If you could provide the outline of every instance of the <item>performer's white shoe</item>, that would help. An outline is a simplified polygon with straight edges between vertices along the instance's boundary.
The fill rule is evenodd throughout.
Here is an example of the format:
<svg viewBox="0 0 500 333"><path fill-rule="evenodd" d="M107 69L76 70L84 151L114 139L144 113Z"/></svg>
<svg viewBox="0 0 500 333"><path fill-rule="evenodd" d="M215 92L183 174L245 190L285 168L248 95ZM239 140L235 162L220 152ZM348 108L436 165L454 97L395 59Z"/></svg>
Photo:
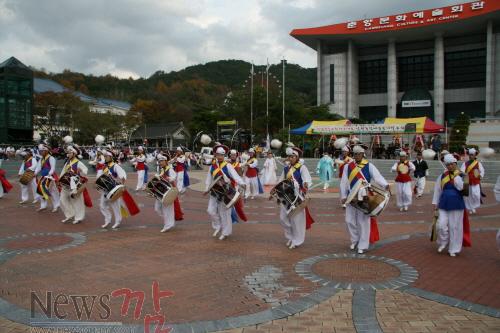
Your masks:
<svg viewBox="0 0 500 333"><path fill-rule="evenodd" d="M294 243L290 244L289 249L294 249L297 247L293 244Z"/></svg>
<svg viewBox="0 0 500 333"><path fill-rule="evenodd" d="M19 204L23 205L21 204L25 204L29 201L20 201Z"/></svg>
<svg viewBox="0 0 500 333"><path fill-rule="evenodd" d="M364 252L364 250L360 249L358 249L357 253L359 254L363 254Z"/></svg>
<svg viewBox="0 0 500 333"><path fill-rule="evenodd" d="M61 223L65 223L70 221L73 217L70 217L66 218L62 220L61 219Z"/></svg>
<svg viewBox="0 0 500 333"><path fill-rule="evenodd" d="M35 204L39 201L36 199L32 201L32 204Z"/></svg>
<svg viewBox="0 0 500 333"><path fill-rule="evenodd" d="M162 228L160 232L163 233L168 231L172 229L173 227L174 226L166 227L166 226Z"/></svg>
<svg viewBox="0 0 500 333"><path fill-rule="evenodd" d="M352 243L350 246L350 250L355 250L357 243Z"/></svg>
<svg viewBox="0 0 500 333"><path fill-rule="evenodd" d="M119 228L119 227L121 223L120 222L116 222L112 227L112 229L116 229Z"/></svg>
<svg viewBox="0 0 500 333"><path fill-rule="evenodd" d="M52 209L53 214L54 213L57 212L59 207L56 207Z"/></svg>
<svg viewBox="0 0 500 333"><path fill-rule="evenodd" d="M81 222L81 220L76 220L76 219L71 223L73 224L77 224Z"/></svg>
<svg viewBox="0 0 500 333"><path fill-rule="evenodd" d="M401 213L404 209L404 207L401 207L400 210Z"/></svg>
<svg viewBox="0 0 500 333"><path fill-rule="evenodd" d="M444 250L446 246L445 245L441 245L441 247L440 245L437 251L439 252L437 253L440 253Z"/></svg>
<svg viewBox="0 0 500 333"><path fill-rule="evenodd" d="M291 245L292 241L290 240L289 239L286 243L286 247L289 247Z"/></svg>
<svg viewBox="0 0 500 333"><path fill-rule="evenodd" d="M456 257L456 253L449 253L449 256L452 257Z"/></svg>
<svg viewBox="0 0 500 333"><path fill-rule="evenodd" d="M45 211L46 209L46 207L41 208L43 207L39 208L38 207L37 212Z"/></svg>
<svg viewBox="0 0 500 333"><path fill-rule="evenodd" d="M404 211L408 211L408 207L406 205L404 208Z"/></svg>
<svg viewBox="0 0 500 333"><path fill-rule="evenodd" d="M219 233L220 229L216 229L213 234L212 236L215 237L217 237L218 233Z"/></svg>
<svg viewBox="0 0 500 333"><path fill-rule="evenodd" d="M111 225L111 221L107 222L106 222L100 227L103 228L107 228L110 223Z"/></svg>
<svg viewBox="0 0 500 333"><path fill-rule="evenodd" d="M223 235L222 233L221 236L220 235L219 240L222 240L220 241L224 240L227 236Z"/></svg>

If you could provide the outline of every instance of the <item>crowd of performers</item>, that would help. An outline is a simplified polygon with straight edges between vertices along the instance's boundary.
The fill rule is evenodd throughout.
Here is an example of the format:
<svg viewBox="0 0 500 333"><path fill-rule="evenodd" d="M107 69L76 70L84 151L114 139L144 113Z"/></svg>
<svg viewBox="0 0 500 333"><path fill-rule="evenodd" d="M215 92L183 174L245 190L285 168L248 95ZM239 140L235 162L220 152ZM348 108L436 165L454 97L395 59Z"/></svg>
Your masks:
<svg viewBox="0 0 500 333"><path fill-rule="evenodd" d="M219 143L213 149L214 158L206 177L204 196L209 196L207 212L210 217L214 236L222 241L231 235L234 221L247 221L244 211L244 199L250 200L261 194L263 185L273 186L268 199L276 199L280 207L280 223L283 228L286 246L291 250L304 244L307 229L311 228L314 221L307 205L307 195L312 185L312 177L302 158L302 152L298 147L290 146L286 149L286 159L283 163L268 152L261 171L253 148L242 154ZM360 144L346 145L341 148L343 154L334 160L326 151L318 164L316 171L325 189L338 170L341 203L345 211L345 220L350 237L350 249L362 254L379 238L376 217L384 208L390 195L390 186L375 165L367 160L366 147ZM23 159L18 174L21 185L21 205L31 201L40 204L38 211L47 211L50 202L53 213L62 210L64 217L60 222L77 224L85 219L85 207L92 207L93 203L86 187L88 168L81 160L81 152L78 146L72 144L65 146L66 160L61 172L56 172L56 162L47 144L39 144L37 157L30 148L21 152ZM473 148L468 150L469 159L459 167L457 157L445 151L441 159L446 169L436 178L432 200L436 213L435 228L431 238L437 240L439 253L448 248L449 255L453 257L460 253L463 246L471 246L468 218L470 214L475 214L481 203L481 180L484 176L484 167L477 158L478 152ZM155 157L158 170L148 182L148 163L153 162L145 155L143 147L138 147L137 152L129 158L137 173L136 191L146 191L155 198L155 209L163 223L162 233L174 229L176 221L183 220L183 213L179 199L189 186L188 166L185 154L180 146L174 154L158 152ZM96 169L96 186L100 193L99 204L103 219L102 228L119 228L124 217L139 214L139 208L125 186L127 174L117 161L117 157L111 146L99 150L91 163ZM395 174L396 203L401 212L407 212L412 204L412 196L422 197L429 168L420 151L415 159L410 161L406 152L401 151L397 162L390 168ZM13 188L0 168L0 198ZM277 177L278 163L283 166L281 176ZM377 196L384 199L373 204L372 197ZM495 188L500 200L500 183ZM497 238L500 242L500 230Z"/></svg>

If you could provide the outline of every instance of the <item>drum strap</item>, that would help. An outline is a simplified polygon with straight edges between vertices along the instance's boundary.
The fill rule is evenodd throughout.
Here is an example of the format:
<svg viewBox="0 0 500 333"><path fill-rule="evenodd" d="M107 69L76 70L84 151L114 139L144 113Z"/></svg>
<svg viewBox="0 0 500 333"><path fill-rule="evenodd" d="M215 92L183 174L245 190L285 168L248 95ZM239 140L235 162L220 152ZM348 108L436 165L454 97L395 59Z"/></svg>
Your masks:
<svg viewBox="0 0 500 333"><path fill-rule="evenodd" d="M71 169L73 169L73 171L77 170L77 166L76 168L73 168L73 164L74 165L78 163L78 159L74 158L66 164L64 168L64 173L68 172Z"/></svg>
<svg viewBox="0 0 500 333"><path fill-rule="evenodd" d="M113 162L108 163L110 164L106 164L105 168L103 169L103 173L107 174L111 174L112 176L116 178L117 176L117 175L114 171L114 167L115 163Z"/></svg>
<svg viewBox="0 0 500 333"><path fill-rule="evenodd" d="M289 179L293 178L293 174L302 166L300 163L296 163L294 166L290 167L290 169L288 170L286 178Z"/></svg>
<svg viewBox="0 0 500 333"><path fill-rule="evenodd" d="M214 168L216 168L210 173L212 173L212 177L214 177L221 172L223 172L222 170L227 164L227 162L225 161L218 166L215 163L211 166ZM214 167L217 166L217 168Z"/></svg>
<svg viewBox="0 0 500 333"><path fill-rule="evenodd" d="M168 165L164 168L162 168L161 167L160 176L162 176L166 174L168 177L168 171L171 167L172 166Z"/></svg>
<svg viewBox="0 0 500 333"><path fill-rule="evenodd" d="M476 160L472 161L467 167L466 172L467 174L471 172L478 164L478 161Z"/></svg>
<svg viewBox="0 0 500 333"><path fill-rule="evenodd" d="M349 175L349 183L351 183L354 178L362 179L366 180L366 179L361 170L365 167L368 162L367 160L363 159L360 163L355 166ZM353 162L351 163L356 163L354 162Z"/></svg>
<svg viewBox="0 0 500 333"><path fill-rule="evenodd" d="M452 175L448 170L444 175L445 176L441 178L441 189L443 189L445 185L449 182L453 181L453 178L457 176L460 172L457 170L456 169Z"/></svg>
<svg viewBox="0 0 500 333"><path fill-rule="evenodd" d="M32 165L32 157L29 157L28 160L27 159L24 163L24 171L25 171L31 167Z"/></svg>

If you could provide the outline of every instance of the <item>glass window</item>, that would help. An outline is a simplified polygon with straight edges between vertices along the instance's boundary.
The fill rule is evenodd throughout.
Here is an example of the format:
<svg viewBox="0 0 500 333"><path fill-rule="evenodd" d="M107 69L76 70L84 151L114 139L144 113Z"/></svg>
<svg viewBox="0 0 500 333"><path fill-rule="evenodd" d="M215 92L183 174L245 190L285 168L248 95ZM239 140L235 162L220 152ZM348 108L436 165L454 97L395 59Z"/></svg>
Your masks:
<svg viewBox="0 0 500 333"><path fill-rule="evenodd" d="M445 89L453 89L477 87L484 87L486 83L486 49L479 49L477 50L471 50L445 53Z"/></svg>
<svg viewBox="0 0 500 333"><path fill-rule="evenodd" d="M5 127L5 99L2 97L0 97L0 127Z"/></svg>
<svg viewBox="0 0 500 333"><path fill-rule="evenodd" d="M330 102L333 103L335 102L334 93L335 95L335 88L334 90L335 82L335 69L334 64L331 64L330 67Z"/></svg>
<svg viewBox="0 0 500 333"><path fill-rule="evenodd" d="M376 60L360 61L358 64L358 84L359 94L387 93L387 59L378 59Z"/></svg>
<svg viewBox="0 0 500 333"><path fill-rule="evenodd" d="M398 60L398 87L399 91L406 91L413 88L423 88L429 90L433 90L434 78L434 55L417 55L419 56L399 57Z"/></svg>
<svg viewBox="0 0 500 333"><path fill-rule="evenodd" d="M8 80L7 83L7 94L11 95L15 95L18 94L18 82L14 80Z"/></svg>
<svg viewBox="0 0 500 333"><path fill-rule="evenodd" d="M24 81L20 81L18 86L19 90L19 94L23 96L29 96L31 95L30 82L29 80L22 80Z"/></svg>

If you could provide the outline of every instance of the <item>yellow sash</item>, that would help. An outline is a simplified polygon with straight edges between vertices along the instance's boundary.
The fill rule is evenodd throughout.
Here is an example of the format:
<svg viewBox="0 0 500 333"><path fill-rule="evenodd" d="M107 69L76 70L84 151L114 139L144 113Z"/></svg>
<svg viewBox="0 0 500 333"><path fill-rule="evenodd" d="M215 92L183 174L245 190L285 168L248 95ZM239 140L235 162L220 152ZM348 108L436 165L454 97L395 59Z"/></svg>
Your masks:
<svg viewBox="0 0 500 333"><path fill-rule="evenodd" d="M368 162L366 159L363 159L360 163L356 165L356 166L351 172L348 177L349 183L358 175L361 170Z"/></svg>
<svg viewBox="0 0 500 333"><path fill-rule="evenodd" d="M291 179L293 177L293 173L301 167L301 164L300 163L296 163L294 166L290 167L290 168L287 174L286 179Z"/></svg>
<svg viewBox="0 0 500 333"><path fill-rule="evenodd" d="M442 177L441 182L441 189L443 189L446 184L460 173L458 170L455 170L451 177L449 171L448 174L444 177Z"/></svg>
<svg viewBox="0 0 500 333"><path fill-rule="evenodd" d="M472 170L478 163L478 162L479 161L475 160L470 164L469 165L466 170L466 173L469 174Z"/></svg>
<svg viewBox="0 0 500 333"><path fill-rule="evenodd" d="M163 176L166 172L167 174L167 172L171 167L172 166L168 165L164 168L161 168L160 172L160 176Z"/></svg>
<svg viewBox="0 0 500 333"><path fill-rule="evenodd" d="M78 163L78 159L76 158L74 158L66 164L64 168L64 173L68 172L72 167L73 164Z"/></svg>
<svg viewBox="0 0 500 333"><path fill-rule="evenodd" d="M103 170L103 173L108 174L110 174L110 170L114 165L116 163L112 162L108 163L110 164L106 164L106 166Z"/></svg>
<svg viewBox="0 0 500 333"><path fill-rule="evenodd" d="M221 172L223 167L227 165L227 162L225 161L221 163L212 173L212 177L214 177L220 172Z"/></svg>

